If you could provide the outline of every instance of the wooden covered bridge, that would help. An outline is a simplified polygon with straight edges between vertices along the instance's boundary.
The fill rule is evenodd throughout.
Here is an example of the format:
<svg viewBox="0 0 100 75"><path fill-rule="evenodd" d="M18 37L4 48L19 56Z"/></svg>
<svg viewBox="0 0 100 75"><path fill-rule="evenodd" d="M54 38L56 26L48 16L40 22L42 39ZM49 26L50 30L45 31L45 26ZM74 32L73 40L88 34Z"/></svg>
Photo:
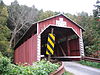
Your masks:
<svg viewBox="0 0 100 75"><path fill-rule="evenodd" d="M82 33L84 30L81 26L76 23L64 15L62 14L58 14L60 15L53 16L44 20L39 21L33 24L32 25L25 33L20 40L19 40L14 48L15 52L14 50L14 62L17 63L25 63L32 64L33 62L41 60L41 58L47 56L46 54L47 44L48 34L51 33L51 32L53 28L53 33L55 36L54 48L54 52L52 56L52 58L64 58L68 59L66 58L75 59L80 59L83 55L84 57L84 49L83 44Z"/></svg>

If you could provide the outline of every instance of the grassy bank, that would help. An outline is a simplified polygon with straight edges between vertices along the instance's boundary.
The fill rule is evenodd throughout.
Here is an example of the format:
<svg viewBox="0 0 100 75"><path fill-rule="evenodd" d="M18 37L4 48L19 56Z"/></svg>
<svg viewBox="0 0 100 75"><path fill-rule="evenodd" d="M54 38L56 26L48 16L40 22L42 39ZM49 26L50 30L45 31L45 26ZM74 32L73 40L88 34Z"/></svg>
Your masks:
<svg viewBox="0 0 100 75"><path fill-rule="evenodd" d="M79 63L85 65L97 68L100 68L100 63L94 62L84 60L80 60L82 61L79 61Z"/></svg>
<svg viewBox="0 0 100 75"><path fill-rule="evenodd" d="M66 73L65 71L63 75L75 75L67 71Z"/></svg>

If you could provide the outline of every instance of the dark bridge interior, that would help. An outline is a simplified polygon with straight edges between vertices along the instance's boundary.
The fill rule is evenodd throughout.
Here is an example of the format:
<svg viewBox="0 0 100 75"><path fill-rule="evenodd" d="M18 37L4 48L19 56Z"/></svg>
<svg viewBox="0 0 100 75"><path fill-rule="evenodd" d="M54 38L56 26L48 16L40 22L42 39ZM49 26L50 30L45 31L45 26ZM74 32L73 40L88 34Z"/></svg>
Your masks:
<svg viewBox="0 0 100 75"><path fill-rule="evenodd" d="M80 56L79 45L79 38L74 31L70 28L63 28L61 27L51 26L47 28L41 35L41 55L47 56L46 53L47 46L46 48L47 42L48 34L51 33L51 29L53 28L54 29L53 34L55 35L55 39L54 54L53 53L52 57L60 57L64 56L62 57L67 56Z"/></svg>

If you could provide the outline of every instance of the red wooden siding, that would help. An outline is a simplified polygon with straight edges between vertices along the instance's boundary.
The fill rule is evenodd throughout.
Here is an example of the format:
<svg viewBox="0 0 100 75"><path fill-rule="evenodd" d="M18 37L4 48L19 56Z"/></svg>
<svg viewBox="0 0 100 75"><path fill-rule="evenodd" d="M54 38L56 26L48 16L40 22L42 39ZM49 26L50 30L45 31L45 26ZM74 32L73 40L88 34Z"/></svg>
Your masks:
<svg viewBox="0 0 100 75"><path fill-rule="evenodd" d="M63 20L67 23L67 27L70 27L74 29L79 36L80 36L80 28L73 23L69 20L62 16L59 16L52 18L48 20L40 22L39 24L39 28L38 32L40 33L42 30L43 29L49 25L50 24L56 25L56 20L59 20L59 18L63 18Z"/></svg>
<svg viewBox="0 0 100 75"><path fill-rule="evenodd" d="M69 41L70 53L71 56L79 56L80 55L79 44L79 37L78 39L74 39Z"/></svg>
<svg viewBox="0 0 100 75"><path fill-rule="evenodd" d="M37 36L43 38L43 36L46 36L47 38L47 35L51 30L52 27L56 28L54 30L55 35L56 33L56 40L57 38L56 42L57 42L61 39L66 37L66 40L64 42L60 43L60 44L65 52L66 56L81 56L80 53L81 53L80 50L80 43L79 41L80 37L78 36L81 36L82 32L81 30L85 30L79 26L75 23L73 22L69 19L63 15L57 15L59 16L55 16L51 18L49 18L47 19L33 24L27 31L19 41L16 45L14 49L15 49L14 62L17 63L27 63L31 65L32 65L33 62L40 60L40 57L39 57L41 53L40 54L41 50L40 52L41 48L39 47L43 46L40 44L44 44L42 42L47 39L44 37L46 39L41 39L41 41L39 37L38 39ZM55 49L56 51L55 56L58 55L56 56L61 56L65 55L62 53L61 55L61 50L60 50L61 48L57 45L59 44L55 43ZM71 34L72 35L76 35L77 33L78 37L77 39L70 39ZM59 19L61 20L61 23L65 28L58 26L60 25L58 19L59 21ZM44 28L47 28L43 33L42 35L42 30L46 29ZM63 21L62 23L62 20L62 19L61 19L59 18L62 18L63 18L64 23ZM53 26L49 27L47 26L51 25ZM56 22L58 22L58 23L56 26ZM37 43L37 39L38 41L38 46ZM65 27L65 23L66 21L66 25Z"/></svg>
<svg viewBox="0 0 100 75"><path fill-rule="evenodd" d="M29 64L33 64L31 63L37 61L37 50L36 52L37 48L37 35L34 35L26 41L18 47L15 51L15 58L14 62L17 63L25 63L25 62Z"/></svg>

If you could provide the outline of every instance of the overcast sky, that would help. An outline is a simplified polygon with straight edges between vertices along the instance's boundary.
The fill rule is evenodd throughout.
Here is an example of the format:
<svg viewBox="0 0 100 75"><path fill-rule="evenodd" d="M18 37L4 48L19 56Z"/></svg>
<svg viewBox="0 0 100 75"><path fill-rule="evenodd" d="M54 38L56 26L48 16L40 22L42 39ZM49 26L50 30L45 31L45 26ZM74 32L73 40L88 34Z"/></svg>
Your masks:
<svg viewBox="0 0 100 75"><path fill-rule="evenodd" d="M68 13L74 14L84 11L90 14L92 14L92 10L94 9L94 6L93 6L96 2L98 0L16 0L20 3L19 4L30 6L35 5L36 8L40 10L41 9L45 10L44 11L48 10L57 11ZM10 5L12 1L15 1L13 0L3 0L5 4Z"/></svg>

